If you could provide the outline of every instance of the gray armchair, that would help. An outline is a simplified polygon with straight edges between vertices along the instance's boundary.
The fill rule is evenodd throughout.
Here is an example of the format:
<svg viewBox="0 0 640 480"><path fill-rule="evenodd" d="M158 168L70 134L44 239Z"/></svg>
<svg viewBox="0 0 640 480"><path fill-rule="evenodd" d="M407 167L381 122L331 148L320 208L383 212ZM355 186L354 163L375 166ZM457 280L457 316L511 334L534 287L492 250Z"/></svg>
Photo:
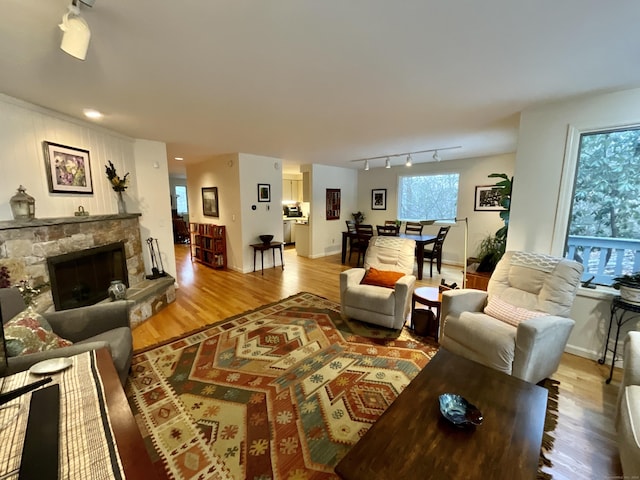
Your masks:
<svg viewBox="0 0 640 480"><path fill-rule="evenodd" d="M444 324L441 345L451 352L532 383L536 383L556 372L571 331L575 323L569 316L583 269L581 264L567 259L532 253L507 251L498 264L490 279L487 292L471 289L443 291L441 317Z"/></svg>
<svg viewBox="0 0 640 480"><path fill-rule="evenodd" d="M31 354L8 358L8 366L7 375L28 369L34 364L46 359L72 356L83 352L105 348L109 350L122 384L126 383L131 364L133 348L131 330L129 320L129 310L131 302L123 301L118 301L61 311L40 313L49 323L56 334L74 343L70 346ZM0 306L4 324L26 308L19 290L12 288L2 288L0 292Z"/></svg>

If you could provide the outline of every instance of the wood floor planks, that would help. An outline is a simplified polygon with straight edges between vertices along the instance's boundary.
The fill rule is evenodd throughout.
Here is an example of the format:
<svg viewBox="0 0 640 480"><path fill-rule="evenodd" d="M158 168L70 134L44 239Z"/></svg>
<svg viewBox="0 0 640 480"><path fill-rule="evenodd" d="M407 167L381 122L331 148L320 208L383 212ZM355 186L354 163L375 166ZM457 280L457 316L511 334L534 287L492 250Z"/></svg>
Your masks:
<svg viewBox="0 0 640 480"><path fill-rule="evenodd" d="M219 271L191 261L187 245L175 245L179 288L176 295L176 301L134 330L134 349L140 349L186 333L206 325L306 290L339 303L339 272L351 267L340 264L340 254L313 260L297 256L294 249L285 249L284 258L285 268L265 268L263 276L260 271L244 274L229 270ZM610 386L605 384L609 367L600 365L595 361L564 353L560 368L553 378L560 381L559 413L558 424L554 432L555 444L549 457L554 466L543 470L553 475L554 480L604 479L622 475L615 438L614 413L621 373L617 368ZM442 275L417 281L417 286L437 285L443 277L447 283L462 283L462 275L459 268L444 265Z"/></svg>

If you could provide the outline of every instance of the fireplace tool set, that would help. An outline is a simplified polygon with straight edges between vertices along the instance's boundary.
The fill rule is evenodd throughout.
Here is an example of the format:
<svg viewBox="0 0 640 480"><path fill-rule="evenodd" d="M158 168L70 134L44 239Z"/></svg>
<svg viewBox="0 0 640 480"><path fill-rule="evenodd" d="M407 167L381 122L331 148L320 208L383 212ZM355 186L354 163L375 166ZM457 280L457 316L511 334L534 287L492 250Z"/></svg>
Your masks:
<svg viewBox="0 0 640 480"><path fill-rule="evenodd" d="M167 275L163 268L159 247L157 238L155 239L150 237L145 241L149 247L152 264L152 274L145 277L148 279L156 279ZM155 247L153 246L155 241ZM157 252L157 258L156 255L156 250Z"/></svg>

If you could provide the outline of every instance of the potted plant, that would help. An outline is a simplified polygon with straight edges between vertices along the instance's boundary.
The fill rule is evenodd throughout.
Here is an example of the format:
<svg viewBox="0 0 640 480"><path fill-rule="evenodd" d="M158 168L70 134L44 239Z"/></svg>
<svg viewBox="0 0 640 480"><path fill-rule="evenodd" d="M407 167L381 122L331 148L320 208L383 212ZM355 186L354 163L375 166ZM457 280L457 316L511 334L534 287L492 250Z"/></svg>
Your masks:
<svg viewBox="0 0 640 480"><path fill-rule="evenodd" d="M612 287L620 291L620 295L622 300L628 303L636 304L640 304L640 271L629 274L626 274L614 277Z"/></svg>
<svg viewBox="0 0 640 480"><path fill-rule="evenodd" d="M502 179L494 185L500 187L500 205L505 209L500 212L500 217L505 224L493 235L489 235L482 240L478 248L477 257L479 261L476 271L481 272L493 272L498 262L503 255L506 249L506 245L510 212L510 204L513 180L504 173L493 173L488 176L490 178L498 178Z"/></svg>
<svg viewBox="0 0 640 480"><path fill-rule="evenodd" d="M357 211L359 212L352 213L352 217L353 217L356 224L360 224L364 222L365 216L361 211Z"/></svg>

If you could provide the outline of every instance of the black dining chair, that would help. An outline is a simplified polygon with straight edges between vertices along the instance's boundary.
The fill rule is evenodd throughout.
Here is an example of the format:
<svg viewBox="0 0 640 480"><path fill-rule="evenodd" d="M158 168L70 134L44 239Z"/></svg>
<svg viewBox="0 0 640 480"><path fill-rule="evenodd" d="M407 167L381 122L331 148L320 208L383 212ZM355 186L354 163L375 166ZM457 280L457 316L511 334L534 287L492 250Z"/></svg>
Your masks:
<svg viewBox="0 0 640 480"><path fill-rule="evenodd" d="M364 257L369 244L369 241L374 234L373 226L369 224L356 224L356 228L358 244L357 249L358 253L357 266L360 265L360 260L364 261Z"/></svg>
<svg viewBox="0 0 640 480"><path fill-rule="evenodd" d="M435 240L433 244L433 248L429 250L424 249L424 259L430 259L430 277L432 277L433 265L434 260L436 260L438 274L442 273L441 272L442 256L442 249L444 241L448 233L450 226L446 226L440 228Z"/></svg>
<svg viewBox="0 0 640 480"><path fill-rule="evenodd" d="M399 231L399 227L394 223L393 225L378 225L376 226L377 232L379 236L398 236Z"/></svg>
<svg viewBox="0 0 640 480"><path fill-rule="evenodd" d="M358 242L356 226L356 222L352 220L346 220L347 229L349 234L349 256L348 261L351 262L351 256L354 251L358 252Z"/></svg>
<svg viewBox="0 0 640 480"><path fill-rule="evenodd" d="M419 222L411 222L407 221L405 227L405 234L418 235L422 235L422 233L423 225Z"/></svg>

